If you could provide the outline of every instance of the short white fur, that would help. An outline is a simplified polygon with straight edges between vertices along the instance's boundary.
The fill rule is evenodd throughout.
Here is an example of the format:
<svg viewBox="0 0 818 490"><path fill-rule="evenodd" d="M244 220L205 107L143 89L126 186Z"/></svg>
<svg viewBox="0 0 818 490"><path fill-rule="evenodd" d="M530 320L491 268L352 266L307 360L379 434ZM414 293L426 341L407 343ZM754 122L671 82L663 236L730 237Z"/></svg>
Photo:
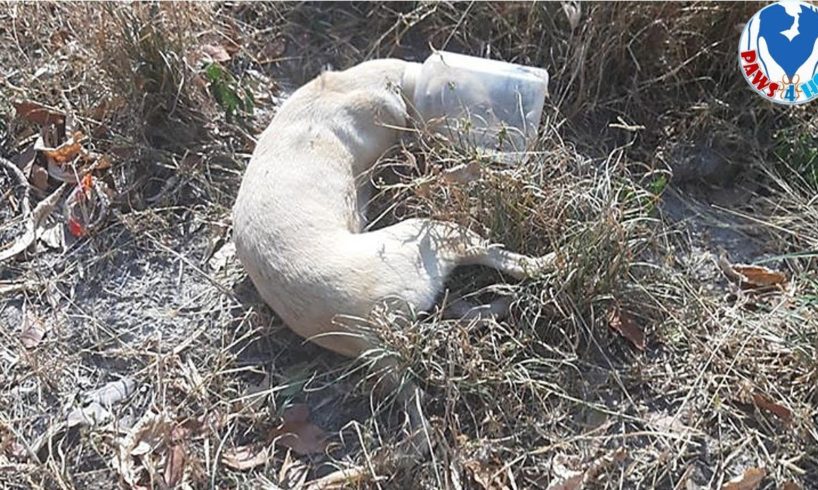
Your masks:
<svg viewBox="0 0 818 490"><path fill-rule="evenodd" d="M263 132L244 176L233 211L234 238L238 257L264 301L299 335L342 355L355 357L378 346L376 339L338 322L339 316L365 318L386 298L400 298L419 312L432 308L448 276L457 265L478 264L492 267L518 280L550 264L551 256L536 259L506 251L457 224L426 219L411 219L374 231L364 232L366 204L370 195L368 179L360 179L384 152L397 143L398 131L409 123L405 98L413 95L417 64L390 59L368 61L341 72L326 72L297 90L282 106L267 129ZM423 418L414 414L415 425Z"/></svg>

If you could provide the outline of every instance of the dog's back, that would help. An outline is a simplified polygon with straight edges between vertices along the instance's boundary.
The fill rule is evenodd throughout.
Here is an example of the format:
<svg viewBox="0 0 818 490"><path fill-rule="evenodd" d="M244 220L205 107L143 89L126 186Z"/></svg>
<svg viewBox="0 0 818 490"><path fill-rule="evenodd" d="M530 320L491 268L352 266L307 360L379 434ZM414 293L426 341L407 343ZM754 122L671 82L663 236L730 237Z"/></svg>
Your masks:
<svg viewBox="0 0 818 490"><path fill-rule="evenodd" d="M282 106L276 117L262 135L242 183L234 210L234 233L238 255L263 298L294 331L307 338L333 331L333 318L338 314L366 317L373 303L374 284L384 278L366 254L366 247L358 237L362 224L355 177L363 172L395 142L395 128L405 124L405 106L398 91L406 63L395 60L380 60L362 64L347 71L325 73L298 90ZM316 338L318 343L345 355L356 356L364 347L354 337Z"/></svg>

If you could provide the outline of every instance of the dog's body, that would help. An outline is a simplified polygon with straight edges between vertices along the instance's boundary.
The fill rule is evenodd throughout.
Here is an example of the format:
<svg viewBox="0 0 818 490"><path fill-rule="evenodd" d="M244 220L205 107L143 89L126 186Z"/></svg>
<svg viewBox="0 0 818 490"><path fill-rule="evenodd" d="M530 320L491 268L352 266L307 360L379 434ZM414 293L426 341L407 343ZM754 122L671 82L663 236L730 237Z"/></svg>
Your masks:
<svg viewBox="0 0 818 490"><path fill-rule="evenodd" d="M376 340L336 321L339 316L367 318L373 306L387 298L400 298L419 312L431 309L451 269L467 263L491 266L517 279L544 265L537 260L492 247L479 236L455 224L415 218L375 231L363 232L365 209L370 193L369 182L359 186L360 178L397 139L399 128L407 125L407 107L399 92L412 95L417 65L397 60L368 61L342 72L327 72L300 88L284 103L266 131L261 136L241 186L233 212L236 252L261 296L294 332L342 355L354 357L375 347Z"/></svg>

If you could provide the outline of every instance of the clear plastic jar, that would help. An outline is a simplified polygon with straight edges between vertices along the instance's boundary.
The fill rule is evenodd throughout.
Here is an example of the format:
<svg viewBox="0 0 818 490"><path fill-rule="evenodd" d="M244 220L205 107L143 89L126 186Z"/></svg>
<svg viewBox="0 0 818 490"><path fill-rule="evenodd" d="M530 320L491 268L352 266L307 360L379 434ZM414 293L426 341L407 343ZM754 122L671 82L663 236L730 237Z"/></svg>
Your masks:
<svg viewBox="0 0 818 490"><path fill-rule="evenodd" d="M422 65L416 66L414 76L415 87L413 99L414 107L422 125L447 137L460 146L469 149L485 150L492 153L513 154L526 151L536 139L547 90L548 73L543 69L446 52L435 52Z"/></svg>

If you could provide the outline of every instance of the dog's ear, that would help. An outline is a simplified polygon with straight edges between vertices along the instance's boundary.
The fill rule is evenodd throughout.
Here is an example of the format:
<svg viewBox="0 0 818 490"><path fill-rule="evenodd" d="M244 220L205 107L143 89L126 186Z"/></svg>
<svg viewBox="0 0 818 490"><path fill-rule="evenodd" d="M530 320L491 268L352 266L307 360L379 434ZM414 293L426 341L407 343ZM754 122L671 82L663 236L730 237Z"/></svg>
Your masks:
<svg viewBox="0 0 818 490"><path fill-rule="evenodd" d="M317 77L319 88L324 89L326 85L326 75L334 71L333 67L330 63L326 63L321 67L321 71Z"/></svg>

